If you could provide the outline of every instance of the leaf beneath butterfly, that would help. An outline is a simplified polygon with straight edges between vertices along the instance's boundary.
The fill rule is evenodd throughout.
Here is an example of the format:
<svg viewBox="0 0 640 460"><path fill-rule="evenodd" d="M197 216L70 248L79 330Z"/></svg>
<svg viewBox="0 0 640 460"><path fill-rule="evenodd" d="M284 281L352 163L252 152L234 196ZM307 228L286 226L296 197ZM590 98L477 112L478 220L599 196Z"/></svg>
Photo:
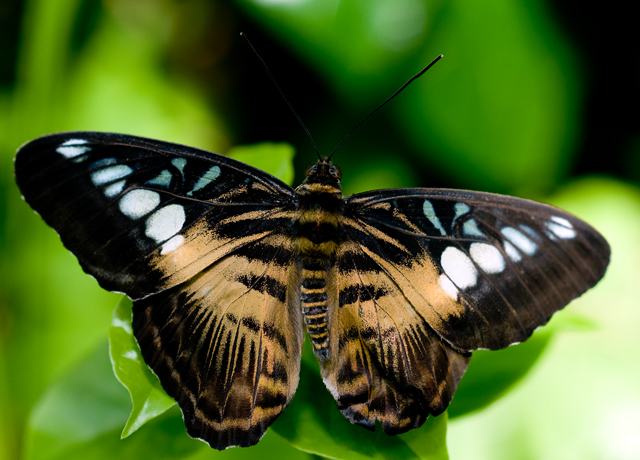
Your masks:
<svg viewBox="0 0 640 460"><path fill-rule="evenodd" d="M497 351L480 350L473 353L471 363L457 390L452 402L448 409L450 418L458 417L486 407L512 390L519 381L523 379L534 366L542 355L556 333L560 333L568 331L590 331L596 328L593 322L583 315L570 310L563 310L555 315L553 321L545 327L536 331L526 342Z"/></svg>
<svg viewBox="0 0 640 460"><path fill-rule="evenodd" d="M158 379L151 371L142 358L139 347L133 335L131 324L132 302L125 296L114 310L109 331L110 355L114 373L118 379L127 389L131 397L132 405L132 411L121 435L125 439L148 421L163 413L177 403L165 393Z"/></svg>
<svg viewBox="0 0 640 460"><path fill-rule="evenodd" d="M106 358L106 349L105 344L98 347L58 381L49 387L45 393L35 405L28 420L25 438L25 458L33 460L45 460L63 458L74 446L87 443L115 429L119 429L126 418L128 410L127 395L112 377Z"/></svg>
<svg viewBox="0 0 640 460"><path fill-rule="evenodd" d="M114 377L107 355L106 341L88 354L48 389L35 406L29 418L25 438L23 459L28 460L95 460L152 458L156 460L186 458L201 451L211 451L204 443L189 438L186 434L180 411L175 407L151 421L134 436L122 440L119 435L129 413L130 404L126 392Z"/></svg>
<svg viewBox="0 0 640 460"><path fill-rule="evenodd" d="M544 350L549 342L551 335L547 330L539 330L524 343L501 350L495 351L481 350L474 352L468 369L459 386L448 410L450 417L454 418L485 407L506 394L533 366Z"/></svg>

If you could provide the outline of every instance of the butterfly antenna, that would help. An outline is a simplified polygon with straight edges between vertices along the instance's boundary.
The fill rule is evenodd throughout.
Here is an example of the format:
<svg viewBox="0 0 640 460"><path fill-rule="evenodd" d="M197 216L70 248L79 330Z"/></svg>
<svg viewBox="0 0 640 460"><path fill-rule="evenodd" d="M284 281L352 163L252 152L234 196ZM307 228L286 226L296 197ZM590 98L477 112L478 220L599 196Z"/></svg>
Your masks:
<svg viewBox="0 0 640 460"><path fill-rule="evenodd" d="M297 120L304 130L312 145L319 159L323 159L312 137L310 132L304 123L301 118L295 110L292 105L286 97L283 91L275 79L265 62L258 53L246 35L242 31L240 34L242 38L244 38L247 43L260 63L270 79L296 118Z"/></svg>
<svg viewBox="0 0 640 460"><path fill-rule="evenodd" d="M367 116L361 121L349 132L347 134L329 156L329 160L333 155L352 134L373 115L405 89L408 85L421 76L428 70L438 61L444 56L441 54L432 61L418 73L411 78L401 87L394 93L383 102Z"/></svg>

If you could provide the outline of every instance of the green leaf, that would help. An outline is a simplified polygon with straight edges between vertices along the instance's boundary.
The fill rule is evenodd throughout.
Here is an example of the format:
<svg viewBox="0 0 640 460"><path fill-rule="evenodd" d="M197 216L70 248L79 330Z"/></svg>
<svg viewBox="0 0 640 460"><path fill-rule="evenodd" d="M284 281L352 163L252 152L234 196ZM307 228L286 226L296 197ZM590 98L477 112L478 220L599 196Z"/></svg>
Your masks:
<svg viewBox="0 0 640 460"><path fill-rule="evenodd" d="M337 459L448 459L445 442L447 416L430 417L421 428L399 436L388 436L379 428L372 432L350 423L337 408L335 402L319 376L316 363L315 368L303 359L299 386L293 401L272 426L272 429L300 450L325 457Z"/></svg>
<svg viewBox="0 0 640 460"><path fill-rule="evenodd" d="M74 367L58 382L50 386L31 412L28 422L25 445L25 458L32 460L62 459L70 449L78 445L88 443L111 431L118 430L124 423L129 412L129 403L126 393L113 377L107 358L106 343L86 356L84 360Z"/></svg>
<svg viewBox="0 0 640 460"><path fill-rule="evenodd" d="M315 457L294 447L272 430L270 428L257 445L247 448L231 448L220 452L206 447L195 455L187 458L184 460L205 460L213 458L220 458L224 460L244 460L248 459L271 460L313 460Z"/></svg>
<svg viewBox="0 0 640 460"><path fill-rule="evenodd" d="M502 396L528 372L542 354L552 335L552 331L548 328L536 331L526 342L497 351L481 350L474 352L468 369L461 381L448 411L451 419L485 407Z"/></svg>
<svg viewBox="0 0 640 460"><path fill-rule="evenodd" d="M295 150L291 145L284 143L260 143L260 144L237 146L230 149L227 153L228 156L237 160L251 165L275 176L291 186L294 178L293 159L295 155Z"/></svg>
<svg viewBox="0 0 640 460"><path fill-rule="evenodd" d="M204 449L210 449L202 442L189 438L186 434L180 411L176 407L151 421L135 435L123 440L120 436L121 428L126 421L130 406L126 393L114 377L108 358L108 351L105 343L86 356L77 366L73 368L58 382L51 386L34 408L29 419L24 458L28 460L77 460L85 459L100 460L145 458L164 459L182 458Z"/></svg>
<svg viewBox="0 0 640 460"><path fill-rule="evenodd" d="M142 358L138 344L133 335L131 324L132 302L125 296L113 311L112 322L109 331L110 356L114 372L119 381L125 386L131 396L132 410L128 420L122 432L122 437L125 438L138 429L145 423L163 413L176 403L163 389L156 375L152 373Z"/></svg>
<svg viewBox="0 0 640 460"><path fill-rule="evenodd" d="M505 395L534 367L556 334L566 332L583 332L596 330L597 326L590 318L569 309L556 313L549 324L538 330L524 342L498 351L482 350L474 352L468 369L461 381L458 389L448 410L450 418L458 417L483 408Z"/></svg>
<svg viewBox="0 0 640 460"><path fill-rule="evenodd" d="M577 70L567 44L557 30L553 21L539 2L513 2L502 0L490 2L459 1L446 3L436 28L431 31L427 48L419 61L427 62L440 52L446 56L416 88L412 88L411 97L401 97L392 108L402 132L424 152L439 152L428 159L469 188L524 194L548 190L565 171L576 140L580 85ZM547 59L551 52L555 59Z"/></svg>

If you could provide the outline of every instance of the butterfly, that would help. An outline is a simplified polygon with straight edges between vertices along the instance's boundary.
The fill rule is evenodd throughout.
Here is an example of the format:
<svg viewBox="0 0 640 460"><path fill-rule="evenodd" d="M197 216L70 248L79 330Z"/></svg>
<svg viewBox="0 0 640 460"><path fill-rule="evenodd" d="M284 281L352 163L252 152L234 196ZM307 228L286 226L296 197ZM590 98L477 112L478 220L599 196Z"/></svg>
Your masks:
<svg viewBox="0 0 640 460"><path fill-rule="evenodd" d="M15 162L16 179L25 199L58 234L83 267L105 289L123 293L133 299L133 330L145 361L182 410L187 432L217 448L255 445L290 402L298 384L302 346L306 330L320 365L322 378L345 418L372 431L377 420L387 434L398 434L420 426L429 415L438 415L446 409L475 349L500 349L525 340L558 310L596 284L608 266L610 250L604 238L587 223L558 208L528 200L481 192L421 188L376 190L344 197L341 188L342 171L324 156L307 168L303 183L294 189L263 171L221 155L181 145L122 134L91 132L68 132L40 137L19 148Z"/></svg>

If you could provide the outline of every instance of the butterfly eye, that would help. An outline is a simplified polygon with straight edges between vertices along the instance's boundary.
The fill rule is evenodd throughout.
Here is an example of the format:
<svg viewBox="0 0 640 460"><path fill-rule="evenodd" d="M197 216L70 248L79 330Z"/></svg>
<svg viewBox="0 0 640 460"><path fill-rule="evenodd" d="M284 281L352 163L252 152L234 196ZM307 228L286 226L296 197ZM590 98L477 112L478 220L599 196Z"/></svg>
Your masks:
<svg viewBox="0 0 640 460"><path fill-rule="evenodd" d="M329 169L329 173L334 177L339 180L341 180L342 176L342 173L339 167L332 165Z"/></svg>
<svg viewBox="0 0 640 460"><path fill-rule="evenodd" d="M311 164L307 169L305 173L306 176L309 176L317 173L317 164L313 163L315 164Z"/></svg>

